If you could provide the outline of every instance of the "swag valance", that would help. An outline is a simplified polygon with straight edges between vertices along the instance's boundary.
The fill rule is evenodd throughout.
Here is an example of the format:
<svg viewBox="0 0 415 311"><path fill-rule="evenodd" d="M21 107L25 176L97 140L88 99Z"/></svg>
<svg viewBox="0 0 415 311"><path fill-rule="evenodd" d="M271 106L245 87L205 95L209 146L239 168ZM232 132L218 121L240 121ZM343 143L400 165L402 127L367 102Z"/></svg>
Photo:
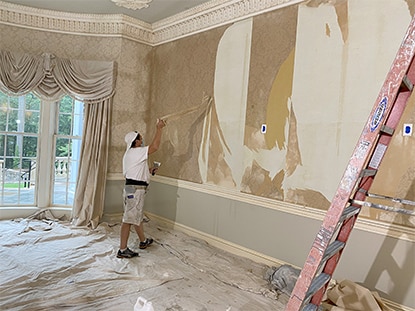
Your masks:
<svg viewBox="0 0 415 311"><path fill-rule="evenodd" d="M0 87L3 92L15 95L21 95L32 92L44 100L51 101L55 101L64 95L68 95L85 103L98 102L111 98L114 92L115 80L114 71L114 62L62 59L48 53L37 56L20 53L14 53L7 51L0 51Z"/></svg>
<svg viewBox="0 0 415 311"><path fill-rule="evenodd" d="M13 53L6 51L0 51L0 90L10 95L23 95L32 91L44 101L53 102L59 100L64 94L88 104L84 108L84 119L80 160L72 217L72 224L80 226L90 226L94 228L98 225L103 213L104 205L108 155L111 104L115 85L115 63L104 61L91 61L62 59L48 53L36 56L20 53Z"/></svg>

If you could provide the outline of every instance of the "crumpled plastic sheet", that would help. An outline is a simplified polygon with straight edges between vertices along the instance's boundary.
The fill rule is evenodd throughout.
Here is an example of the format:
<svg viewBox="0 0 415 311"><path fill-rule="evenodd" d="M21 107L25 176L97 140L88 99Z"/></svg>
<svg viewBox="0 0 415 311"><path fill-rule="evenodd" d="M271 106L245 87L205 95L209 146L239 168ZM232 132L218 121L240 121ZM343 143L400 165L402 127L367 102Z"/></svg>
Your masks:
<svg viewBox="0 0 415 311"><path fill-rule="evenodd" d="M301 270L297 268L285 264L278 267L272 267L267 270L264 277L276 291L280 291L288 295L290 295L293 289L300 274Z"/></svg>
<svg viewBox="0 0 415 311"><path fill-rule="evenodd" d="M55 219L51 214L39 214L34 217L20 219L0 221L0 310L7 310L133 310L138 297L142 297L151 302L155 311L164 310L222 310L226 311L243 310L249 311L262 310L283 310L288 298L273 291L263 276L268 267L245 258L239 257L213 247L204 241L168 228L153 220L145 224L146 234L154 238L156 242L145 250L139 250L136 233L131 230L129 247L140 252L140 257L129 259L120 259L115 256L118 249L120 224L101 223L95 230L82 227L74 227L68 222Z"/></svg>
<svg viewBox="0 0 415 311"><path fill-rule="evenodd" d="M343 280L339 282L332 279L329 284L321 305L321 310L340 311L394 311L384 303L378 293L370 290L350 280ZM271 267L266 270L264 277L269 283L272 288L278 292L282 292L289 296L292 292L294 288L301 271L301 270L286 264L278 267Z"/></svg>
<svg viewBox="0 0 415 311"><path fill-rule="evenodd" d="M326 310L335 311L368 311L366 310L375 311L394 311L384 303L378 293L370 290L348 279L335 282L329 287L326 293L326 298L322 305Z"/></svg>

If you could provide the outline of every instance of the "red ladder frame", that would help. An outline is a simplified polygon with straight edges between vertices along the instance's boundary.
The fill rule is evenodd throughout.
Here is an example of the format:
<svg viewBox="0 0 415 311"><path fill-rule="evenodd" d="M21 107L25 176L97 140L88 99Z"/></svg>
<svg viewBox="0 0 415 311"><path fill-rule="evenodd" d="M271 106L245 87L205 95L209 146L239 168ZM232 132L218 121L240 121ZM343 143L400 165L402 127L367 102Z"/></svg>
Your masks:
<svg viewBox="0 0 415 311"><path fill-rule="evenodd" d="M285 311L317 310L340 258L347 241L360 211L361 206L355 203L349 204L352 195L355 200L364 201L375 177L378 168L396 127L405 108L413 87L411 81L415 81L415 65L413 61L415 48L415 16L410 24L400 47L378 96L364 128L343 175L336 193L315 239L306 261L286 306ZM337 232L336 240L332 241ZM322 267L321 273L316 277Z"/></svg>

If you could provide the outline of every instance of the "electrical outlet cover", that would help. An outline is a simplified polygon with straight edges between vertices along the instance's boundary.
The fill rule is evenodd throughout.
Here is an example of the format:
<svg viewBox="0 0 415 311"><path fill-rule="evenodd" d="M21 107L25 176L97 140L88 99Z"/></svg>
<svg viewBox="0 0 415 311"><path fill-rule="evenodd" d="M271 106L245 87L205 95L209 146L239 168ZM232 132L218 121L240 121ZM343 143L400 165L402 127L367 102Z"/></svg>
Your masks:
<svg viewBox="0 0 415 311"><path fill-rule="evenodd" d="M403 136L411 136L412 134L413 128L413 124L404 124L403 129Z"/></svg>

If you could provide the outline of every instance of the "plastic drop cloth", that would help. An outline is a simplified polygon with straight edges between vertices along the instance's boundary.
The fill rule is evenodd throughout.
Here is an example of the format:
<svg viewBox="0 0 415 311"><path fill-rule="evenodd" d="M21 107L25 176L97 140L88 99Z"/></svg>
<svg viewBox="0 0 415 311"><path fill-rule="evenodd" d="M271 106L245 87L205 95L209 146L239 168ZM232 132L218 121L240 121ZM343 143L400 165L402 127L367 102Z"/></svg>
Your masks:
<svg viewBox="0 0 415 311"><path fill-rule="evenodd" d="M360 285L349 280L342 280L329 287L326 293L327 299L322 304L326 310L335 311L368 311L366 310L375 311L392 311L394 310L385 305L378 293L374 291L371 291Z"/></svg>
<svg viewBox="0 0 415 311"><path fill-rule="evenodd" d="M289 265L282 265L278 267L272 267L267 270L264 277L270 284L275 290L283 292L287 295L291 295L292 290L293 290L301 271L301 270L293 267Z"/></svg>
<svg viewBox="0 0 415 311"><path fill-rule="evenodd" d="M146 233L155 239L155 243L145 250L139 250L140 257L129 259L116 259L119 241L119 224L102 223L95 230L79 227L72 227L69 222L55 220L51 214L41 213L30 218L0 221L0 310L133 310L138 297L142 297L151 303L155 311L166 310L225 310L229 311L238 310L254 311L259 310L283 310L288 297L278 294L269 287L263 276L268 267L214 248L203 241L165 227L153 220L145 224ZM129 247L138 251L138 243L136 235L133 231L130 236Z"/></svg>
<svg viewBox="0 0 415 311"><path fill-rule="evenodd" d="M331 280L322 302L321 307L322 310L337 311L394 311L384 303L378 293L370 290L349 280L345 280L338 282ZM277 291L283 292L287 295L291 295L298 278L300 274L301 270L288 265L282 265L279 267L270 267L265 273L264 277L269 283L271 287Z"/></svg>

